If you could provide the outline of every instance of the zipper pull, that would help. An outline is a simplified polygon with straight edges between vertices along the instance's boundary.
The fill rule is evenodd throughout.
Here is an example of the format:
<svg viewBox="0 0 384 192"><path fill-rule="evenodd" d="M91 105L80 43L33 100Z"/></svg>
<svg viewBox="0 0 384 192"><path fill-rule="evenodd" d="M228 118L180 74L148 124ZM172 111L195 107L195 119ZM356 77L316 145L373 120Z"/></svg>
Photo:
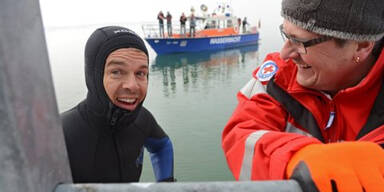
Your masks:
<svg viewBox="0 0 384 192"><path fill-rule="evenodd" d="M325 128L325 130L326 130L331 127L334 121L335 116L335 112L333 111L331 111L330 114L327 124Z"/></svg>
<svg viewBox="0 0 384 192"><path fill-rule="evenodd" d="M121 117L121 113L122 111L118 109L120 108L112 108L111 111L112 111L110 116L110 120L109 123L112 128L114 128L117 123L118 119Z"/></svg>
<svg viewBox="0 0 384 192"><path fill-rule="evenodd" d="M118 118L118 113L115 111L112 115L110 123L111 126L115 126Z"/></svg>
<svg viewBox="0 0 384 192"><path fill-rule="evenodd" d="M120 114L121 111L110 102L109 105L109 109L107 121L109 125L113 128L116 124L119 118Z"/></svg>
<svg viewBox="0 0 384 192"><path fill-rule="evenodd" d="M325 128L323 129L325 130L329 129L332 125L334 121L335 117L335 105L332 99L331 99L329 103L330 108L330 112L329 116L328 121Z"/></svg>

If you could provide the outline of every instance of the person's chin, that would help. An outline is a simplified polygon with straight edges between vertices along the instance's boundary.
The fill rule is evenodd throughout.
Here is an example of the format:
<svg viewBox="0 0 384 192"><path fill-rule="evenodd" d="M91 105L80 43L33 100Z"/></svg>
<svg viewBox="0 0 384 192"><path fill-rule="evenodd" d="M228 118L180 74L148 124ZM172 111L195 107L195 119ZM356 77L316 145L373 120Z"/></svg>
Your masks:
<svg viewBox="0 0 384 192"><path fill-rule="evenodd" d="M302 87L311 88L312 88L313 84L310 78L308 78L298 77L296 80L298 84L302 86Z"/></svg>
<svg viewBox="0 0 384 192"><path fill-rule="evenodd" d="M296 80L298 83L299 84L304 87L309 87L313 86L313 85L317 78L316 79L316 74L311 71L307 71L305 72L301 72L297 73Z"/></svg>

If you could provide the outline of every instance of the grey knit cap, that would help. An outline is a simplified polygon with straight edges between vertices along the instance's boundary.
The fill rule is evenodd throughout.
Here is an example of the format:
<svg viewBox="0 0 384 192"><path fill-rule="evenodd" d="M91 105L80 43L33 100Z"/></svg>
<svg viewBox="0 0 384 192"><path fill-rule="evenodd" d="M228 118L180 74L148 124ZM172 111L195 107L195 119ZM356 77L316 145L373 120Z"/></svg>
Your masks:
<svg viewBox="0 0 384 192"><path fill-rule="evenodd" d="M282 0L282 7L281 14L283 18L304 29L321 35L325 35L342 39L362 41L376 41L380 39L384 36L384 0Z"/></svg>

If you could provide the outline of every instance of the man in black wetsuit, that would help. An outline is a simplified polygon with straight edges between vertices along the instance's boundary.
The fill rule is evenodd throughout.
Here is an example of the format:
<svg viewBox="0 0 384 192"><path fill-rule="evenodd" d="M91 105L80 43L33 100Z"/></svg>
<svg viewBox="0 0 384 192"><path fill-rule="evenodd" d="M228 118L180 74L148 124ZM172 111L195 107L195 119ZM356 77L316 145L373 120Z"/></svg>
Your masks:
<svg viewBox="0 0 384 192"><path fill-rule="evenodd" d="M84 183L135 182L139 181L142 169L144 147L149 151L155 176L157 181L174 181L173 174L173 148L170 139L158 124L152 115L143 105L147 90L148 82L148 52L142 39L132 31L126 28L114 26L109 26L97 29L89 38L85 48L85 77L88 90L86 98L76 106L62 114L62 120L66 144L74 183Z"/></svg>

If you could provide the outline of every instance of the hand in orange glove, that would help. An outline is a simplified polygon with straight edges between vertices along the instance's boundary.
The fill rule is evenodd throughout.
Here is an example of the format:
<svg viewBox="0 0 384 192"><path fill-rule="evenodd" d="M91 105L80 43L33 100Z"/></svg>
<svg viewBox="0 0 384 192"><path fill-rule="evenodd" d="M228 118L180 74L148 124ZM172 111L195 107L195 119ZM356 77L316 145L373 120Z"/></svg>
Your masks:
<svg viewBox="0 0 384 192"><path fill-rule="evenodd" d="M287 165L286 173L288 178L297 180L304 191L317 192L315 191L328 192L336 191L343 192L362 192L363 188L367 192L384 192L384 150L377 144L369 142L341 142L343 143L323 144L312 144L307 146L296 152Z"/></svg>

